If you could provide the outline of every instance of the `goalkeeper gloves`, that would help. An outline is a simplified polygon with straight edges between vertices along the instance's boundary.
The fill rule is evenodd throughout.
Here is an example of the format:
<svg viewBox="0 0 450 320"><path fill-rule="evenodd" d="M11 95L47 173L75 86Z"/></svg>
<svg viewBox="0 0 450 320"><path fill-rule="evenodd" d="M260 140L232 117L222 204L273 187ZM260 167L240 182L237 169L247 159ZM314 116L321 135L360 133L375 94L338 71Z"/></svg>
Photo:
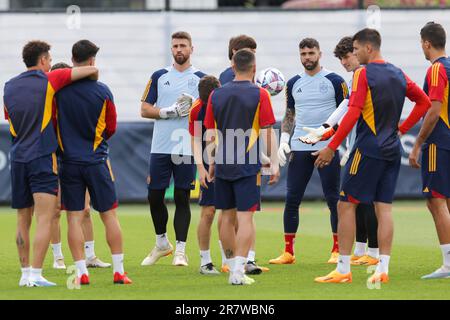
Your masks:
<svg viewBox="0 0 450 320"><path fill-rule="evenodd" d="M191 108L195 98L188 94L184 93L178 98L178 99L176 103L169 107L160 109L159 115L161 119L165 119L183 117L187 117L189 114Z"/></svg>
<svg viewBox="0 0 450 320"><path fill-rule="evenodd" d="M289 154L291 151L289 144L290 136L288 133L284 132L283 132L281 136L279 149L278 152L279 163L282 168L285 164L286 164L287 160L286 154Z"/></svg>
<svg viewBox="0 0 450 320"><path fill-rule="evenodd" d="M301 129L309 133L308 134L299 138L300 141L307 144L311 144L313 145L320 141L325 141L329 139L335 134L336 130L336 129L326 124L325 124L318 128L314 128L304 127Z"/></svg>

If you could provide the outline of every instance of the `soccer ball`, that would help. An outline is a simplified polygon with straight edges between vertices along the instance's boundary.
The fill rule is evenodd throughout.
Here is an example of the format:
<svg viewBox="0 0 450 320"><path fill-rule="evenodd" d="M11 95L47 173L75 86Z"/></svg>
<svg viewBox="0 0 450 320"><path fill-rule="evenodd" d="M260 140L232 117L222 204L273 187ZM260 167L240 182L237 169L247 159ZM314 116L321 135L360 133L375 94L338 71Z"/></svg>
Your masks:
<svg viewBox="0 0 450 320"><path fill-rule="evenodd" d="M261 87L265 89L273 96L277 95L284 89L285 85L285 79L282 73L278 69L274 68L266 68L260 72L255 82Z"/></svg>

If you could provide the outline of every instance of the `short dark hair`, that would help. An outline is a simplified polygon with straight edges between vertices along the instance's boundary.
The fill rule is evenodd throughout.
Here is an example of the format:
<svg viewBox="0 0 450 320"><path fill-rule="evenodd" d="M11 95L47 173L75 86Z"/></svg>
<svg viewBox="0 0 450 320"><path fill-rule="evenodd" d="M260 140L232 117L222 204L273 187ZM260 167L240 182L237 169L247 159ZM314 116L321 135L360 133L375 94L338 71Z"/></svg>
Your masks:
<svg viewBox="0 0 450 320"><path fill-rule="evenodd" d="M73 45L72 50L72 56L74 61L78 63L81 63L86 61L91 58L96 56L100 48L95 45L95 44L88 40L80 40Z"/></svg>
<svg viewBox="0 0 450 320"><path fill-rule="evenodd" d="M52 66L51 71L53 71L59 69L71 68L71 66L63 62L59 62L61 63L57 63Z"/></svg>
<svg viewBox="0 0 450 320"><path fill-rule="evenodd" d="M232 59L233 62L235 67L236 71L245 73L250 71L254 65L256 60L255 55L251 50L247 49L241 49L235 53Z"/></svg>
<svg viewBox="0 0 450 320"><path fill-rule="evenodd" d="M446 43L446 32L442 25L438 23L432 22L428 22L421 30L420 34L423 41L429 41L434 48L439 49L445 49Z"/></svg>
<svg viewBox="0 0 450 320"><path fill-rule="evenodd" d="M42 41L35 40L37 41L31 41L26 44L23 49L22 55L23 57L23 61L25 64L27 68L35 67L38 64L39 60L42 56L43 55L47 55L52 47L47 43Z"/></svg>
<svg viewBox="0 0 450 320"><path fill-rule="evenodd" d="M316 39L310 38L306 38L300 41L299 46L300 49L309 48L311 49L316 48L320 50L320 46L318 41Z"/></svg>
<svg viewBox="0 0 450 320"><path fill-rule="evenodd" d="M345 37L341 39L335 48L334 53L335 57L341 59L347 55L348 53L352 53L353 51L353 42L352 37Z"/></svg>
<svg viewBox="0 0 450 320"><path fill-rule="evenodd" d="M229 56L229 60L232 60L233 54L233 50L236 51L247 48L250 49L256 50L257 48L257 44L254 38L251 37L246 35L240 35L230 39L229 44L229 50L228 54Z"/></svg>
<svg viewBox="0 0 450 320"><path fill-rule="evenodd" d="M352 39L353 41L357 41L361 43L369 43L376 49L380 49L381 47L382 40L381 39L381 34L375 29L366 28L361 30L354 35Z"/></svg>
<svg viewBox="0 0 450 320"><path fill-rule="evenodd" d="M183 31L180 31L173 33L171 38L174 39L184 39L188 40L191 45L192 45L192 39L191 35L187 32Z"/></svg>
<svg viewBox="0 0 450 320"><path fill-rule="evenodd" d="M220 87L220 83L218 79L215 77L211 75L207 75L202 78L199 82L198 88L199 92L199 96L201 100L205 103L207 102L212 91L217 88Z"/></svg>

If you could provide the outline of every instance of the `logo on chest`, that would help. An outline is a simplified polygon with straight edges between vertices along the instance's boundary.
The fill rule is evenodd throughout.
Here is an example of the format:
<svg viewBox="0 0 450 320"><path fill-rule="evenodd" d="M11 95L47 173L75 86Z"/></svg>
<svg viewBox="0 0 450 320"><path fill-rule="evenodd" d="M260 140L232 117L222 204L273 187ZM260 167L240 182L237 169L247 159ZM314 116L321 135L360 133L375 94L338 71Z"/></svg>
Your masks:
<svg viewBox="0 0 450 320"><path fill-rule="evenodd" d="M195 89L198 85L198 83L196 79L192 78L190 80L189 78L188 84L188 88L191 89Z"/></svg>
<svg viewBox="0 0 450 320"><path fill-rule="evenodd" d="M325 94L328 93L329 87L328 89L328 84L325 82L321 82L319 86L319 90L321 94Z"/></svg>

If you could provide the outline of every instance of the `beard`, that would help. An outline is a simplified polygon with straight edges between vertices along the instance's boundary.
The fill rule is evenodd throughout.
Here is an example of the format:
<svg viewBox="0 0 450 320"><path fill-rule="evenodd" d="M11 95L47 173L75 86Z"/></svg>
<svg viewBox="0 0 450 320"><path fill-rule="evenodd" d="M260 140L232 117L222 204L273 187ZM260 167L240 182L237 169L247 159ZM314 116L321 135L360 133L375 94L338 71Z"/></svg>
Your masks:
<svg viewBox="0 0 450 320"><path fill-rule="evenodd" d="M309 71L312 71L313 70L318 66L319 62L320 61L311 61L313 62L303 63L302 63L305 69Z"/></svg>
<svg viewBox="0 0 450 320"><path fill-rule="evenodd" d="M186 63L188 61L189 57L190 56L186 56L182 54L177 54L179 55L174 55L173 57L175 61L178 65L182 65Z"/></svg>

